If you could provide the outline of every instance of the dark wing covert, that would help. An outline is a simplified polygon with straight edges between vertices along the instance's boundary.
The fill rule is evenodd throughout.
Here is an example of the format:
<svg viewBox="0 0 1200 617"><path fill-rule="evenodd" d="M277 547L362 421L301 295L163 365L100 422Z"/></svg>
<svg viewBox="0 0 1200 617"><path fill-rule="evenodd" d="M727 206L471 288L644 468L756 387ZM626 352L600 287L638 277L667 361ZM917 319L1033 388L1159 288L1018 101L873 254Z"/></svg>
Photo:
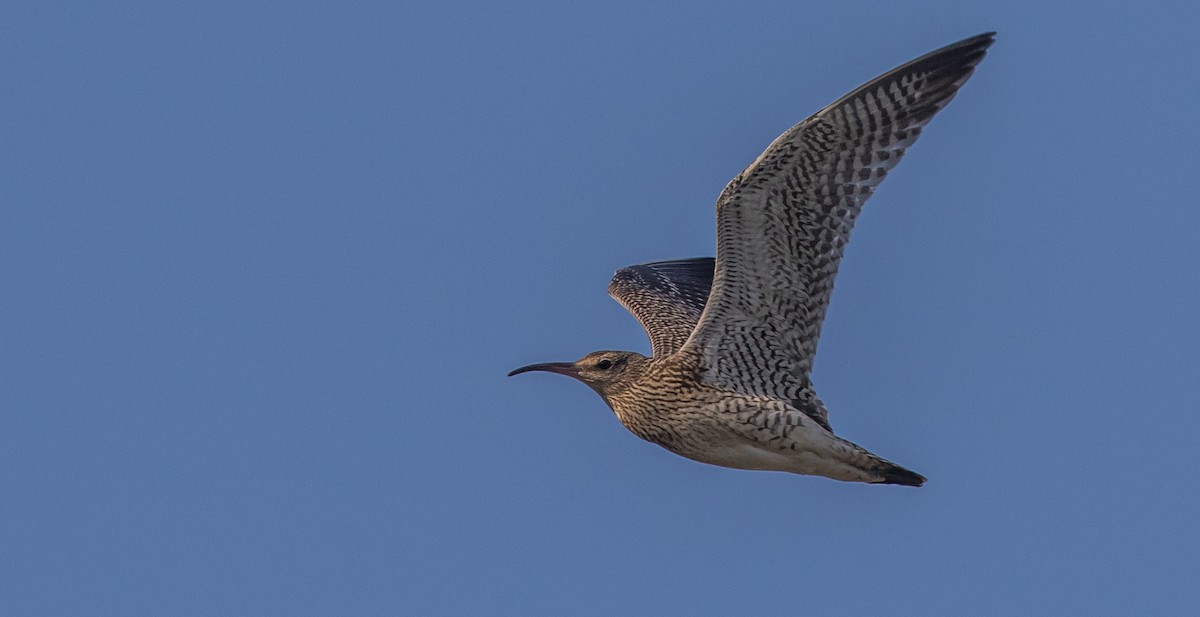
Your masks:
<svg viewBox="0 0 1200 617"><path fill-rule="evenodd" d="M649 336L654 356L668 355L677 351L690 336L704 308L713 280L714 258L707 257L640 264L620 269L615 274L608 287L609 294L637 318Z"/></svg>

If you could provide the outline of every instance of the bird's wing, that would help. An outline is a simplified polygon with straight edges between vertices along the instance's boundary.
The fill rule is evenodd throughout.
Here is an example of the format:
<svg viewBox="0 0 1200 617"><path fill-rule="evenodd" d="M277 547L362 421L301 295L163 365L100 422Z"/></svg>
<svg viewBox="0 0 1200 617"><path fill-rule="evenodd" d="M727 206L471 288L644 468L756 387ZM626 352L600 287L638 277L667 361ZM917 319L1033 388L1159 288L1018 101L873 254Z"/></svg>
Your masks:
<svg viewBox="0 0 1200 617"><path fill-rule="evenodd" d="M947 104L972 73L993 41L994 32L957 42L905 64L861 86L783 134L723 190L717 202L717 255L713 288L705 310L684 349L698 353L706 381L742 392L790 400L804 394L839 263L862 205L935 114Z"/></svg>
<svg viewBox="0 0 1200 617"><path fill-rule="evenodd" d="M712 284L715 259L707 257L657 262L630 266L617 271L609 284L608 293L634 315L646 331L650 339L654 356L668 355L677 351L691 334L702 312Z"/></svg>

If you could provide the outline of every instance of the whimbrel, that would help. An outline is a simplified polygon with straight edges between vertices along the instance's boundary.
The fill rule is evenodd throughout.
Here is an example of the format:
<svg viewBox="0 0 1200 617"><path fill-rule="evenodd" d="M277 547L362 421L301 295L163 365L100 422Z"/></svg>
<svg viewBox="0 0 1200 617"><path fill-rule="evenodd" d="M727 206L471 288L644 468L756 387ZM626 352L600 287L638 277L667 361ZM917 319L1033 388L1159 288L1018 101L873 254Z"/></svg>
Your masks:
<svg viewBox="0 0 1200 617"><path fill-rule="evenodd" d="M971 75L993 41L994 33L985 33L929 53L864 84L782 134L722 191L717 201L717 257L647 263L617 270L608 292L637 318L651 339L652 357L625 351L597 351L574 362L533 364L510 372L546 371L574 377L597 392L632 433L679 455L705 463L739 469L774 470L850 481L921 486L926 479L832 433L825 404L816 396L810 377L820 331L843 253L862 205L938 111L945 107Z"/></svg>

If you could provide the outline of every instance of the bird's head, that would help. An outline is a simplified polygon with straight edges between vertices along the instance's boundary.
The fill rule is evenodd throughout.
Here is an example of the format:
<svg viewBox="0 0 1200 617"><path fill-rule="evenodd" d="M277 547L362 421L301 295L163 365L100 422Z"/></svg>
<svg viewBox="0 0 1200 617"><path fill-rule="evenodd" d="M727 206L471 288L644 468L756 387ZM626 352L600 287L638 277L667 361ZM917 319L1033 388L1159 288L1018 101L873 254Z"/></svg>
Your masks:
<svg viewBox="0 0 1200 617"><path fill-rule="evenodd" d="M509 376L532 371L542 371L556 373L574 378L586 384L607 400L609 395L631 382L640 374L649 360L640 353L621 351L596 351L574 362L541 363L522 367L509 372Z"/></svg>

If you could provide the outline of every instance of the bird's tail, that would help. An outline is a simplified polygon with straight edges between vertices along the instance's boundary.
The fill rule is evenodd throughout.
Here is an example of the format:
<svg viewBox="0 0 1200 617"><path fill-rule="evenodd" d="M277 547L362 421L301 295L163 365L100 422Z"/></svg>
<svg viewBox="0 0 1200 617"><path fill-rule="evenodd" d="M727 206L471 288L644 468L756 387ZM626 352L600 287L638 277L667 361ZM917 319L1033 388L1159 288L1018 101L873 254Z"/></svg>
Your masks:
<svg viewBox="0 0 1200 617"><path fill-rule="evenodd" d="M912 471L900 466L881 459L880 460L881 465L873 471L883 479L875 483L888 484L894 484L906 486L920 487L925 483L926 478Z"/></svg>
<svg viewBox="0 0 1200 617"><path fill-rule="evenodd" d="M925 483L926 478L912 471L880 457L860 446L844 439L829 435L838 441L836 448L843 469L850 472L846 476L826 474L820 474L839 479L877 484L892 484L919 487Z"/></svg>

